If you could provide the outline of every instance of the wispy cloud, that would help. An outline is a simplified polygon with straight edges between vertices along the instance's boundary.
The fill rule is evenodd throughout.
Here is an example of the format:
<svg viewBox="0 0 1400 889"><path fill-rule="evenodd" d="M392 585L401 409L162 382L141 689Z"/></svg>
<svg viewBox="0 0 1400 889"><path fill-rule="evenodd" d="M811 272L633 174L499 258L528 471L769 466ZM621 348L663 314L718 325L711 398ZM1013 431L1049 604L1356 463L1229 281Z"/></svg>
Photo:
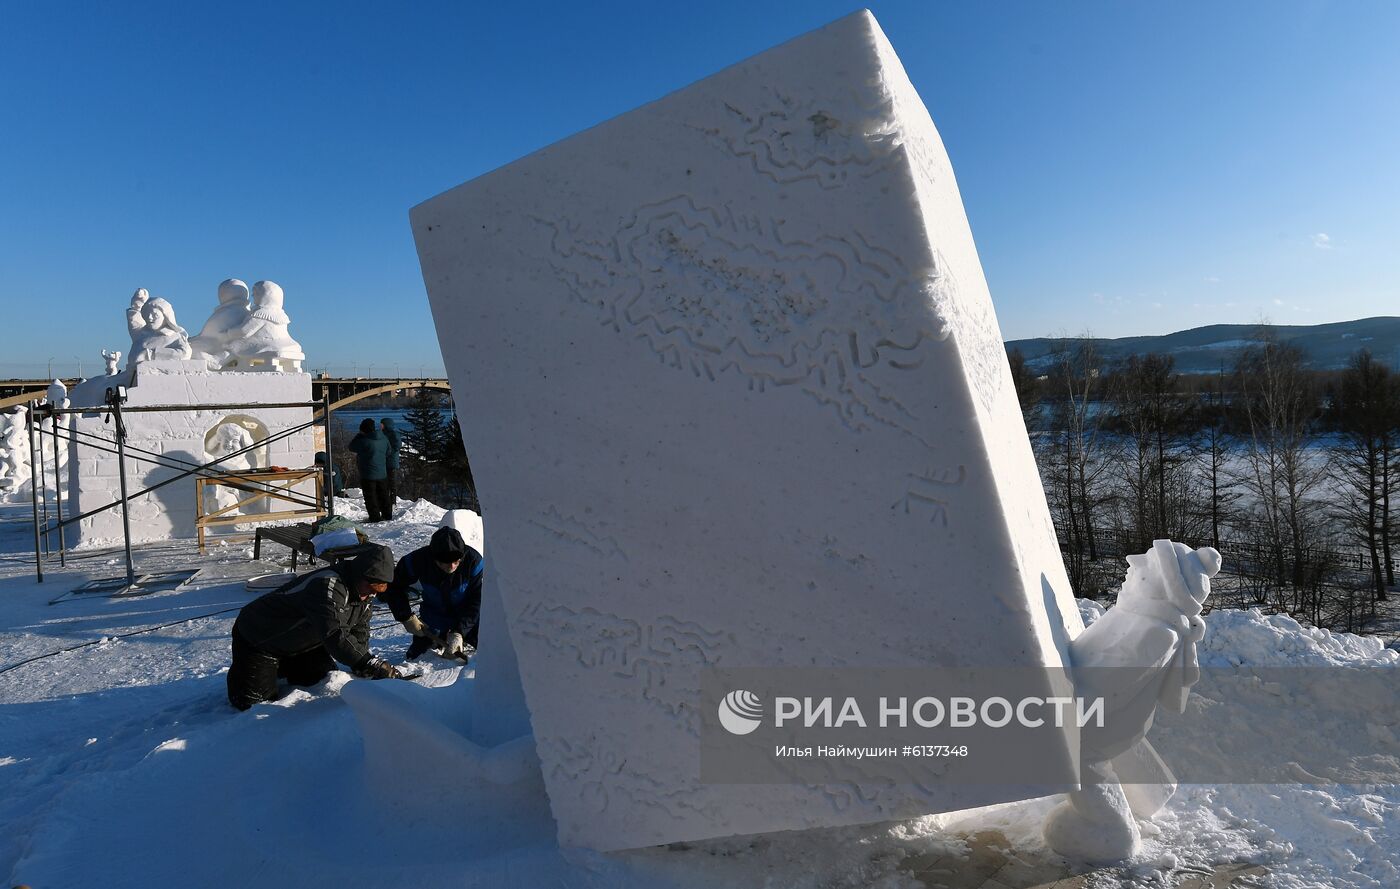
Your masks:
<svg viewBox="0 0 1400 889"><path fill-rule="evenodd" d="M1323 250L1330 250L1333 246L1329 235L1325 233L1317 233L1312 236L1312 242L1315 248Z"/></svg>
<svg viewBox="0 0 1400 889"><path fill-rule="evenodd" d="M1206 276L1203 280L1207 283L1220 283L1221 279L1217 276L1212 275L1210 276Z"/></svg>
<svg viewBox="0 0 1400 889"><path fill-rule="evenodd" d="M1284 302L1282 299L1277 298L1273 299L1273 304L1276 306L1283 306Z"/></svg>
<svg viewBox="0 0 1400 889"><path fill-rule="evenodd" d="M1103 307L1111 313L1115 314L1122 308L1128 305L1130 302L1120 295L1107 295L1096 291L1090 294L1091 299L1098 305Z"/></svg>

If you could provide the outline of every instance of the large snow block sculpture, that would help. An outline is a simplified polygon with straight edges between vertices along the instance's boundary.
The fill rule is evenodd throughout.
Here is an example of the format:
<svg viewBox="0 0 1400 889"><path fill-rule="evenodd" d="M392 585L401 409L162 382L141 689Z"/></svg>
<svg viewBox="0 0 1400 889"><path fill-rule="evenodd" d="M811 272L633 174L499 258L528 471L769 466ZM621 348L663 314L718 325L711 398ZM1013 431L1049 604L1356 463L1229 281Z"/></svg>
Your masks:
<svg viewBox="0 0 1400 889"><path fill-rule="evenodd" d="M1063 738L1063 767L1035 785L834 786L706 784L699 779L700 676L707 667L1059 665L1080 625L1007 367L998 326L948 157L930 118L873 16L862 11L418 205L410 216L447 370L465 413L464 430L481 498L492 524L492 591L502 604L561 841L606 850L715 836L908 817L1060 792L1076 780L1071 739Z"/></svg>
<svg viewBox="0 0 1400 889"><path fill-rule="evenodd" d="M67 416L70 437L67 490L71 499L71 515L105 507L120 500L120 471L109 413L101 410L106 388L119 384L129 385L125 422L128 453L126 465L130 535L134 543L196 536L196 485L193 475L175 480L184 470L216 459L228 452L311 422L311 407L267 408L264 404L308 403L311 399L311 375L304 373L210 372L202 360L160 358L140 361L127 375L91 379L72 390L74 406L94 408L92 412ZM314 432L308 428L260 445L218 465L231 470L280 466L299 468L313 466ZM76 536L79 545L98 546L121 543L124 531L120 508L109 508L79 521ZM304 482L292 489L306 499L314 496L313 484ZM202 410L138 411L130 408L170 407L186 408L203 406ZM138 491L161 485L149 494L136 496ZM255 504L246 511L266 506Z"/></svg>

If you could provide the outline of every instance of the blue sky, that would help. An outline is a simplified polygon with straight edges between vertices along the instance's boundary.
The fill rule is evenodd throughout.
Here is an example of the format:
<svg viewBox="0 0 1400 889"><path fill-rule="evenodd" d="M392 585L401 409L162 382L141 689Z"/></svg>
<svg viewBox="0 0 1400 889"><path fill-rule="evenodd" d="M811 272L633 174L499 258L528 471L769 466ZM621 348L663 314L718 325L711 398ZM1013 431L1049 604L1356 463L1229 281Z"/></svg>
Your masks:
<svg viewBox="0 0 1400 889"><path fill-rule="evenodd" d="M579 3L66 3L0 1L0 262L7 322L0 377L96 369L102 347L127 348L122 310L136 286L171 299L185 327L200 327L225 276L278 281L312 367L383 374L441 371L441 364L407 219L408 208L430 196L850 12L856 6L833 2ZM1159 333L1217 322L1317 323L1400 312L1400 4L1389 2L1057 3L968 1L871 3L949 149L1006 338L1089 332L1104 336Z"/></svg>

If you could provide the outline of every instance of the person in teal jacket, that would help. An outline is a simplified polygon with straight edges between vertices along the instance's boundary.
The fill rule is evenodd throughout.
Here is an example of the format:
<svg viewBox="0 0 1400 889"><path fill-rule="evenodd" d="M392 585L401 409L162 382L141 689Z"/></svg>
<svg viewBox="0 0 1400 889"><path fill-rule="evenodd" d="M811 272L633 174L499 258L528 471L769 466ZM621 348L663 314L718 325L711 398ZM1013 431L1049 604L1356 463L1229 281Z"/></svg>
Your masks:
<svg viewBox="0 0 1400 889"><path fill-rule="evenodd" d="M391 504L388 500L388 473L387 466L389 441L376 427L373 420L367 418L361 422L359 433L349 442L349 450L356 455L360 483L370 524L391 518Z"/></svg>
<svg viewBox="0 0 1400 889"><path fill-rule="evenodd" d="M401 445L401 437L392 418L382 418L381 423L381 428L389 443L387 462L388 503L390 515L397 502L396 475L399 465L399 456Z"/></svg>

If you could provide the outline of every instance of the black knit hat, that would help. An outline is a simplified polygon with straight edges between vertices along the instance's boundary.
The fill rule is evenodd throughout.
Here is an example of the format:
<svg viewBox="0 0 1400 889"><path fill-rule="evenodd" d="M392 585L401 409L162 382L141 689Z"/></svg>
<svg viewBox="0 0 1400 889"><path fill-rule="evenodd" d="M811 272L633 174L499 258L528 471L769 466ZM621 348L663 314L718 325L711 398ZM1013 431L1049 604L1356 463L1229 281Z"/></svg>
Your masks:
<svg viewBox="0 0 1400 889"><path fill-rule="evenodd" d="M372 583L388 583L392 581L394 572L394 560L392 552L388 546L374 544L364 552L354 558L350 565L350 572Z"/></svg>
<svg viewBox="0 0 1400 889"><path fill-rule="evenodd" d="M429 546L429 551L435 561L444 562L451 562L460 560L466 553L467 547L462 536L455 528L447 527L441 527L433 534Z"/></svg>
<svg viewBox="0 0 1400 889"><path fill-rule="evenodd" d="M359 428L361 433L368 433L376 431L376 427L373 419L369 418L366 418L362 420Z"/></svg>

